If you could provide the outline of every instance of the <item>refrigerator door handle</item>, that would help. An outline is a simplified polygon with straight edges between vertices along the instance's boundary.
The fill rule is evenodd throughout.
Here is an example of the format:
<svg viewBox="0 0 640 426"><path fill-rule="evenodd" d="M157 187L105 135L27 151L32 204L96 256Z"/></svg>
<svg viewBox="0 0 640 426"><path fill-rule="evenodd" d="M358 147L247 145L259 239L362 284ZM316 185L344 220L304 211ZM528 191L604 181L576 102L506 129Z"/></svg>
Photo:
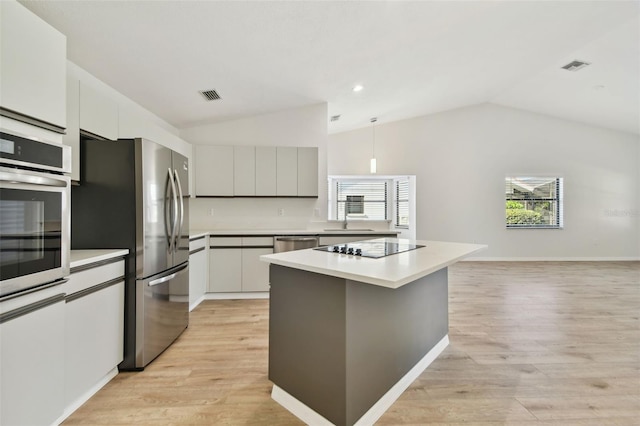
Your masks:
<svg viewBox="0 0 640 426"><path fill-rule="evenodd" d="M148 283L148 286L153 286L158 285L171 280L175 278L176 277L176 273L172 273L172 274L153 280Z"/></svg>
<svg viewBox="0 0 640 426"><path fill-rule="evenodd" d="M177 170L174 170L174 177L176 181L176 184L178 192L177 197L179 200L179 216L180 214L179 223L177 226L177 233L175 242L174 247L176 252L178 251L180 240L182 236L182 231L184 220L184 206L183 195L181 187L181 184Z"/></svg>
<svg viewBox="0 0 640 426"><path fill-rule="evenodd" d="M165 200L165 232L167 237L169 254L173 252L173 247L175 239L177 220L177 213L178 205L176 197L176 189L172 171L169 167L168 171L167 186L167 190L164 195L168 197ZM173 209L169 209L171 215L170 219L167 214L167 203L173 203Z"/></svg>

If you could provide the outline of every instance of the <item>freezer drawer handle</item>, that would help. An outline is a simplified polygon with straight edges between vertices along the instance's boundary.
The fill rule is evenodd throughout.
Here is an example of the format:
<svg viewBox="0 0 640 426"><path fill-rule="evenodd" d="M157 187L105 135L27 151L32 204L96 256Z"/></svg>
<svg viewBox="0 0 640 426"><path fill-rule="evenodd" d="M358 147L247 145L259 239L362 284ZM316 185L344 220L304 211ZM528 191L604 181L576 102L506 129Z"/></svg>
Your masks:
<svg viewBox="0 0 640 426"><path fill-rule="evenodd" d="M148 286L153 286L158 285L171 280L175 278L176 277L176 273L174 273L167 276L153 280L154 281L149 282Z"/></svg>

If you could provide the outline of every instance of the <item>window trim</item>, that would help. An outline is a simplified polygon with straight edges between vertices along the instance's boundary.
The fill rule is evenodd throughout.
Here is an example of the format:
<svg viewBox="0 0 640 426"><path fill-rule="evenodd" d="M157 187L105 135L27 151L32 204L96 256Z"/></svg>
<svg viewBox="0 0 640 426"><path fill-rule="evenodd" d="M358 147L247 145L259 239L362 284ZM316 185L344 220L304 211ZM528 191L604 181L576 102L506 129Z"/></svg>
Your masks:
<svg viewBox="0 0 640 426"><path fill-rule="evenodd" d="M560 175L550 176L531 174L512 174L505 177L505 188L511 182L518 179L523 180L528 179L555 180L555 197L544 197L527 199L526 201L555 202L557 207L555 213L555 224L510 224L506 222L506 214L505 217L505 229L564 229L564 178ZM509 201L522 201L522 199L510 198L505 190L505 203Z"/></svg>

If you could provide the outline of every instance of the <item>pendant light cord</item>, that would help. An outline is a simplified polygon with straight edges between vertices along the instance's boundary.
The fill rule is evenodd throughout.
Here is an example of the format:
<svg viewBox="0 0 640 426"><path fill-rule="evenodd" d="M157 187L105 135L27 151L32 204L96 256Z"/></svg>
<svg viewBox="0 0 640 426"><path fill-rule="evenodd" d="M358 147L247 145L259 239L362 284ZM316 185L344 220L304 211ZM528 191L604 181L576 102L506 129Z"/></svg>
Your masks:
<svg viewBox="0 0 640 426"><path fill-rule="evenodd" d="M377 121L377 117L374 117L370 119L370 121L372 124L372 158L375 158L375 122Z"/></svg>

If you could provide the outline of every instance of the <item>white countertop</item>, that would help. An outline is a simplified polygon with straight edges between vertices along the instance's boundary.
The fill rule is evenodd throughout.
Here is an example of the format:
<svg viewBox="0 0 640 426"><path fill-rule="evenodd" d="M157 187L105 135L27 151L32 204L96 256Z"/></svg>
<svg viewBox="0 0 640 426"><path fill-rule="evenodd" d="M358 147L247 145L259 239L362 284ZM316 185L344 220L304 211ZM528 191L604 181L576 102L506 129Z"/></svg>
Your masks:
<svg viewBox="0 0 640 426"><path fill-rule="evenodd" d="M129 249L97 249L93 250L70 250L70 268L73 268L103 261L118 257L124 257L129 253Z"/></svg>
<svg viewBox="0 0 640 426"><path fill-rule="evenodd" d="M426 247L376 259L343 254L332 253L309 249L260 256L262 261L293 268L362 282L395 289L413 281L450 265L476 252L486 249L488 245L432 241L414 241L389 238L382 238L371 241L400 242L418 244Z"/></svg>
<svg viewBox="0 0 640 426"><path fill-rule="evenodd" d="M314 230L306 229L302 230L290 229L216 229L212 230L190 230L190 234L189 238L192 239L207 235L218 235L222 236L235 235L266 235L264 236L276 235L361 235L399 234L400 231L388 229L384 230L360 230L356 229L338 230L324 230L320 229Z"/></svg>

